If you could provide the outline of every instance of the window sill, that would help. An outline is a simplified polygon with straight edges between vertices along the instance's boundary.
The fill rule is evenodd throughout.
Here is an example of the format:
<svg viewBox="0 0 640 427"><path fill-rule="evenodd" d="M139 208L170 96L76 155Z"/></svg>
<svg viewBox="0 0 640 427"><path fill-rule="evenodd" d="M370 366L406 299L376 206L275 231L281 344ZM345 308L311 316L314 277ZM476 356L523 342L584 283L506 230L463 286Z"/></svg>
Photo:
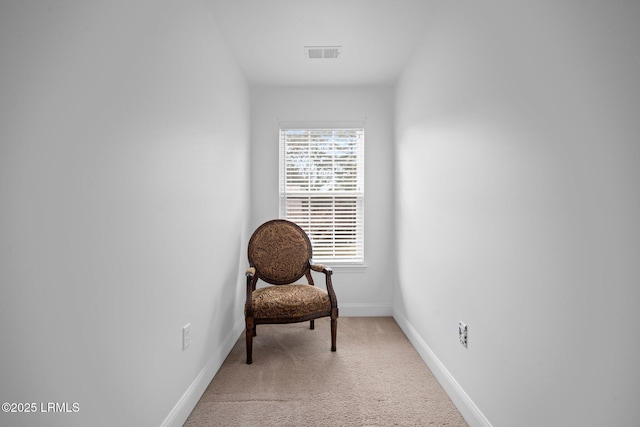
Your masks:
<svg viewBox="0 0 640 427"><path fill-rule="evenodd" d="M364 273L368 266L365 264L339 264L327 262L325 265L329 266L332 270L336 271L345 272Z"/></svg>

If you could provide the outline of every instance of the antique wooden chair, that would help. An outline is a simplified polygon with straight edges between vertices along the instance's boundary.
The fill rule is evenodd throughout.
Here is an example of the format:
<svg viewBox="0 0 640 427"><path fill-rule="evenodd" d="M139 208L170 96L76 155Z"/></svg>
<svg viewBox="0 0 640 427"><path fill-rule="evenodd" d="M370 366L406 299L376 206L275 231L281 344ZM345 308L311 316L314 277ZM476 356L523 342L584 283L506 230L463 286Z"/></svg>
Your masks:
<svg viewBox="0 0 640 427"><path fill-rule="evenodd" d="M306 233L296 224L287 220L277 219L266 222L256 229L250 239L248 246L248 257L250 266L247 271L245 312L246 334L246 364L252 364L252 346L257 324L277 324L310 321L310 329L314 329L314 319L331 316L331 351L336 351L336 341L338 310L337 301L331 281L332 271L328 266L313 264L311 243ZM326 291L314 286L311 270L325 274ZM259 279L274 286L255 288ZM308 284L293 283L306 276Z"/></svg>

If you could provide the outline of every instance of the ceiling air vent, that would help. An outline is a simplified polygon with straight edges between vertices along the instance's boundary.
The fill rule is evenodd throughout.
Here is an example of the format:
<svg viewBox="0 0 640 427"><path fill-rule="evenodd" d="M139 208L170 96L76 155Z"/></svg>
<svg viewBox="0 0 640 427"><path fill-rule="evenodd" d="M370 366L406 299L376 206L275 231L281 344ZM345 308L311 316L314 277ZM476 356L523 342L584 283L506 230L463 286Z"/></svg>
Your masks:
<svg viewBox="0 0 640 427"><path fill-rule="evenodd" d="M342 46L305 46L305 56L309 59L338 59L339 55L340 55L342 50Z"/></svg>

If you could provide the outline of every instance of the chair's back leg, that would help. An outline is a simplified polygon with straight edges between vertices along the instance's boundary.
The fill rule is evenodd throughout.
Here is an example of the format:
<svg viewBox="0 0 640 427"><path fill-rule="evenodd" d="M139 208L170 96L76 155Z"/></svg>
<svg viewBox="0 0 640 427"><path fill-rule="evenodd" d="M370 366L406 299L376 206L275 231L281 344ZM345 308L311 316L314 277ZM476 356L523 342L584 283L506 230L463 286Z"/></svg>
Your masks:
<svg viewBox="0 0 640 427"><path fill-rule="evenodd" d="M313 330L315 329L315 325L314 320L311 320L310 323L310 329Z"/></svg>

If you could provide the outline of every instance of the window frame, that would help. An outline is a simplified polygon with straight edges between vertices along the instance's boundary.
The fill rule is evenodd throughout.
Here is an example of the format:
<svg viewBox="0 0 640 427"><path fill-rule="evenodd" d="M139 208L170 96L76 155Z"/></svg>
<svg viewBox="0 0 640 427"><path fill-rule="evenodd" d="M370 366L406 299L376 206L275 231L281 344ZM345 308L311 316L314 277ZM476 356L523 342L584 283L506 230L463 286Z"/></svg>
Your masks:
<svg viewBox="0 0 640 427"><path fill-rule="evenodd" d="M329 264L333 266L365 266L364 211L365 196L364 181L365 132L364 123L341 123L333 124L309 123L281 123L279 131L279 218L294 221L307 232L314 248L314 262ZM287 154L292 152L291 148L294 144L287 135L306 133L309 154L305 159L310 169L287 167ZM309 176L312 170L316 172L324 167L322 176L332 184L325 189L318 189L320 183L308 178L308 182L301 181L305 189L291 190L292 184L299 184L299 177L305 170ZM347 177L343 182L335 178L336 170L346 171ZM300 206L306 203L307 207L299 207L297 215L291 213L294 201L298 201ZM346 154L355 155L353 162L345 161L337 156ZM312 146L317 142L332 146L330 150ZM328 159L332 159L332 174L327 179ZM324 220L313 214L313 210L325 213ZM340 139L335 136L341 133L345 136L350 134L354 138ZM330 223L332 227L329 235L323 226ZM326 223L326 216L332 211L332 220ZM346 148L342 152L336 147L337 143ZM328 133L332 133L333 137L326 139ZM339 170L335 165L339 159ZM299 145L304 146L306 142L302 141ZM340 185L345 188L337 189Z"/></svg>

